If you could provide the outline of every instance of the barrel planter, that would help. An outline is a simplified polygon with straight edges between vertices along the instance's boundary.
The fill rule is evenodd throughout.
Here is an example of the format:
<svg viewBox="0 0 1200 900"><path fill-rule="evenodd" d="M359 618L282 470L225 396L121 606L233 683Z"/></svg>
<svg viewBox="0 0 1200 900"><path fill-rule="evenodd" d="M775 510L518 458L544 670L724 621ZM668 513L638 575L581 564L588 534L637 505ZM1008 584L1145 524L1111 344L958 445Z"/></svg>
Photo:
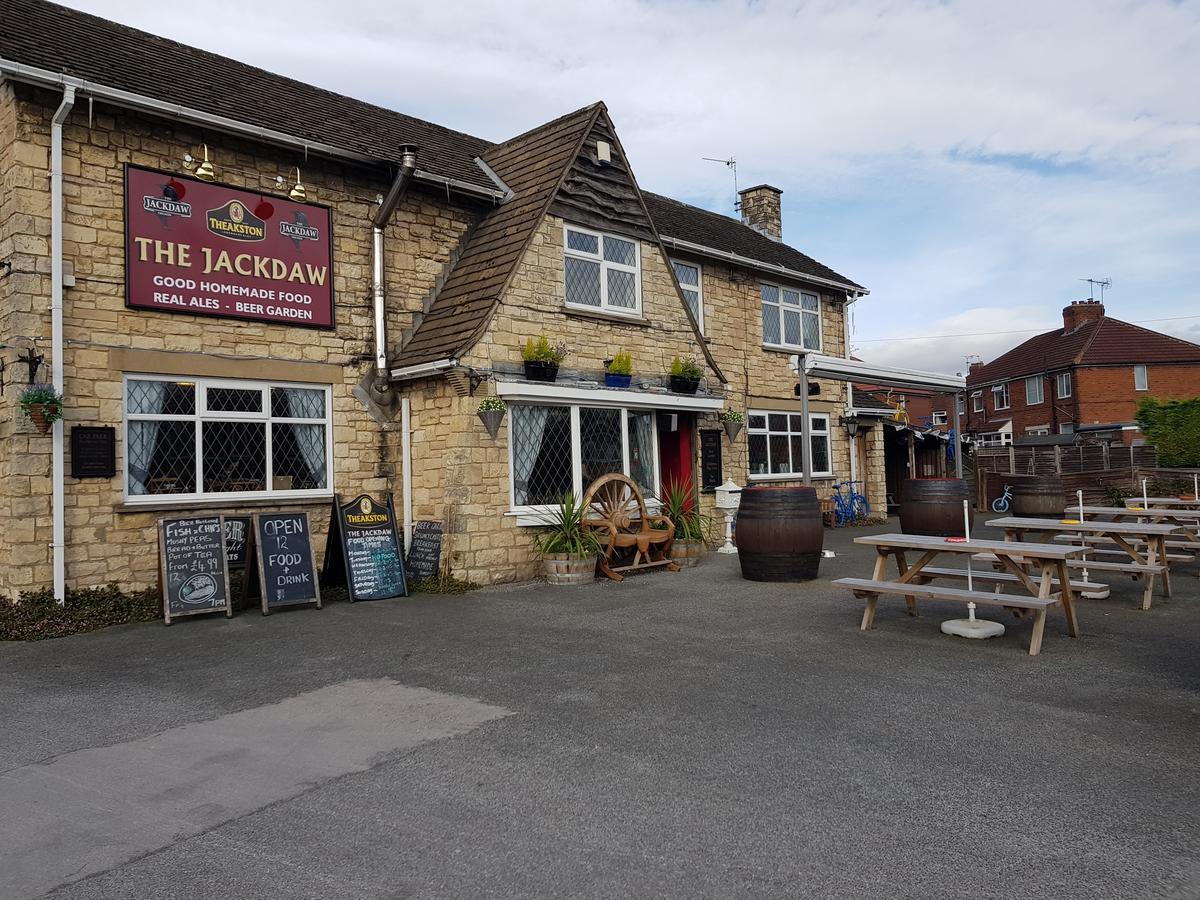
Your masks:
<svg viewBox="0 0 1200 900"><path fill-rule="evenodd" d="M1011 512L1018 516L1062 518L1065 512L1065 493L1062 478L1058 476L1031 476L1012 480Z"/></svg>
<svg viewBox="0 0 1200 900"><path fill-rule="evenodd" d="M670 557L673 562L682 567L691 567L696 565L707 551L707 546L704 541L675 539L672 543Z"/></svg>
<svg viewBox="0 0 1200 900"><path fill-rule="evenodd" d="M580 557L569 554L545 554L543 558L544 573L547 583L557 585L578 585L592 583L595 578L597 561L595 556Z"/></svg>
<svg viewBox="0 0 1200 900"><path fill-rule="evenodd" d="M968 501L968 517L973 526L973 498L969 487L964 480L953 478L921 478L905 480L902 485L899 513L902 533L948 537L964 537L963 500Z"/></svg>
<svg viewBox="0 0 1200 900"><path fill-rule="evenodd" d="M816 492L812 487L788 487L752 486L742 490L737 517L737 547L743 577L747 580L789 582L810 580L817 577L823 543L823 530L820 507Z"/></svg>

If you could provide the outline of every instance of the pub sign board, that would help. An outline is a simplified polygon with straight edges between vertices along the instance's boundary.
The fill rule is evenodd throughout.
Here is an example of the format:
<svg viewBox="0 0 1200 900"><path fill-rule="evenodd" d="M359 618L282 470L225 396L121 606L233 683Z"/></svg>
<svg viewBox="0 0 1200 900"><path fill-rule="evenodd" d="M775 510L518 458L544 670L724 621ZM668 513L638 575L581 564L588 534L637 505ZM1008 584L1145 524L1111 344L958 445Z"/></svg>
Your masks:
<svg viewBox="0 0 1200 900"><path fill-rule="evenodd" d="M169 626L174 618L224 610L227 617L233 616L229 593L229 574L224 545L224 516L205 516L159 520L158 524L160 556L160 584L164 607L164 623Z"/></svg>
<svg viewBox="0 0 1200 900"><path fill-rule="evenodd" d="M390 599L408 596L407 582L403 556L391 495L384 504L365 494L345 504L335 495L331 525L328 535L323 573L327 584L346 584L349 601Z"/></svg>
<svg viewBox="0 0 1200 900"><path fill-rule="evenodd" d="M708 429L701 429L699 433L701 445L701 492L712 492L723 483L722 452L721 438L723 431Z"/></svg>
<svg viewBox="0 0 1200 900"><path fill-rule="evenodd" d="M282 512L254 515L250 532L251 551L247 552L248 565L245 575L245 597L252 597L256 588L261 600L262 613L267 616L276 608L314 603L319 610L322 606L307 512Z"/></svg>
<svg viewBox="0 0 1200 900"><path fill-rule="evenodd" d="M332 225L330 208L127 164L125 170L126 304L132 308L254 320L315 328L335 327L332 260Z"/></svg>
<svg viewBox="0 0 1200 900"><path fill-rule="evenodd" d="M116 444L115 429L111 426L89 426L73 425L70 432L71 458L71 477L76 479L91 478L110 478L116 476Z"/></svg>

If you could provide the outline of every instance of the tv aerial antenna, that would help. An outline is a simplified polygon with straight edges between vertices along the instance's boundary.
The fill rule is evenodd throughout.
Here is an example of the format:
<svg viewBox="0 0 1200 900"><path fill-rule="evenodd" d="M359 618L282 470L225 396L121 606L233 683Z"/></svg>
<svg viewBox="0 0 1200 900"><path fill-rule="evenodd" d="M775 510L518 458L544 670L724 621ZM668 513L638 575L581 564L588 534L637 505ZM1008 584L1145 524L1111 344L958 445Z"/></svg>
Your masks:
<svg viewBox="0 0 1200 900"><path fill-rule="evenodd" d="M1112 278L1097 279L1091 278L1081 278L1080 280L1089 283L1090 288L1089 295L1089 300L1095 299L1095 292L1098 286L1100 290L1100 300L1103 304L1105 291L1112 286Z"/></svg>
<svg viewBox="0 0 1200 900"><path fill-rule="evenodd" d="M734 208L735 212L740 212L741 204L738 192L737 165L736 157L731 156L727 159L702 157L702 161L707 161L716 162L724 165L731 171L734 185Z"/></svg>

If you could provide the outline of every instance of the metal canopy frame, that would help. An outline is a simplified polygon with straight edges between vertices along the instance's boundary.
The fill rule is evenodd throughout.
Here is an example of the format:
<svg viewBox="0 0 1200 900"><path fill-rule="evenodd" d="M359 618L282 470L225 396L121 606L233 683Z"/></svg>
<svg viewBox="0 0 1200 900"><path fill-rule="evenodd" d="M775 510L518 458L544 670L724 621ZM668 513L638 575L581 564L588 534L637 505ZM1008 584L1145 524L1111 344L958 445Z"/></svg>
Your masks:
<svg viewBox="0 0 1200 900"><path fill-rule="evenodd" d="M966 378L961 375L948 375L904 368L875 365L861 361L812 353L792 355L789 366L799 379L798 392L801 399L801 405L804 453L803 458L803 484L811 485L811 437L808 419L808 381L809 377L846 382L862 382L891 388L924 389L939 389L955 394L953 441L956 477L962 479L961 430L959 400L966 390Z"/></svg>

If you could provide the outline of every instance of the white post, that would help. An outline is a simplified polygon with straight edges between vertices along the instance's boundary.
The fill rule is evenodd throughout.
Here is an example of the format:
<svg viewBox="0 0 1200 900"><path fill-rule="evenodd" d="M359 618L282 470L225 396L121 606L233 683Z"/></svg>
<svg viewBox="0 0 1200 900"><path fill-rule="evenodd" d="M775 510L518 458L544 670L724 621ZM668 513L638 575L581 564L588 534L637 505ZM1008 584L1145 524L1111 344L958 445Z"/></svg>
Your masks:
<svg viewBox="0 0 1200 900"><path fill-rule="evenodd" d="M406 552L410 548L413 526L413 501L411 447L411 402L408 396L401 398L402 460L402 499L403 521L403 541Z"/></svg>
<svg viewBox="0 0 1200 900"><path fill-rule="evenodd" d="M1077 495L1080 525L1084 523L1084 509L1083 490L1078 488ZM1082 570L1082 577L1085 582L1089 580L1089 574L1086 566L1087 558L1086 552L1083 555L1084 566ZM1085 532L1081 531L1081 548L1086 551L1087 545L1086 536Z"/></svg>
<svg viewBox="0 0 1200 900"><path fill-rule="evenodd" d="M63 197L63 145L62 128L75 103L75 89L69 86L64 88L62 100L51 121L50 191L51 195L51 327L52 381L54 389L60 395L64 393L64 342ZM52 560L53 594L58 605L65 605L65 490L64 421L60 417L52 425Z"/></svg>
<svg viewBox="0 0 1200 900"><path fill-rule="evenodd" d="M968 543L970 540L970 502L964 499L963 504L964 536ZM967 554L968 590L973 590L973 580L972 559L971 554ZM975 603L969 602L968 606L970 619L974 619Z"/></svg>
<svg viewBox="0 0 1200 900"><path fill-rule="evenodd" d="M1148 500L1147 485L1148 479L1142 478L1143 496L1143 508L1148 510Z"/></svg>
<svg viewBox="0 0 1200 900"><path fill-rule="evenodd" d="M1193 491L1193 499L1200 500L1200 475L1194 473L1193 480L1194 484Z"/></svg>

